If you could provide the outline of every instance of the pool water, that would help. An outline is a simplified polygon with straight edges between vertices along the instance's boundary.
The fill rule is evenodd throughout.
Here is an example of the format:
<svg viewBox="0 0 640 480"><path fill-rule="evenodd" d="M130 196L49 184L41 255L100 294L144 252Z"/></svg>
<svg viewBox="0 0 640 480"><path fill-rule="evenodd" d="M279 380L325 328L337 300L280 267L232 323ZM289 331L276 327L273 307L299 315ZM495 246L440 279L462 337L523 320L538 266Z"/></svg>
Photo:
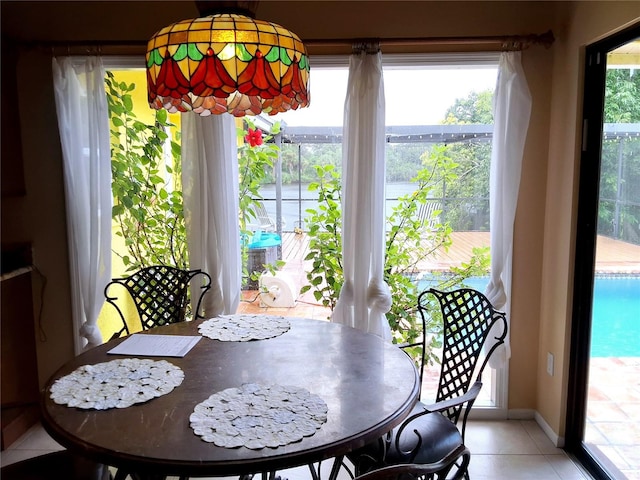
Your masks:
<svg viewBox="0 0 640 480"><path fill-rule="evenodd" d="M592 334L591 357L640 357L640 276L604 276L595 278L593 307L592 314ZM464 282L468 287L484 291L489 281L489 277L471 277ZM428 287L427 283L419 285Z"/></svg>
<svg viewBox="0 0 640 480"><path fill-rule="evenodd" d="M640 357L640 276L616 276L614 277L597 277L595 282L594 291L592 335L591 357Z"/></svg>

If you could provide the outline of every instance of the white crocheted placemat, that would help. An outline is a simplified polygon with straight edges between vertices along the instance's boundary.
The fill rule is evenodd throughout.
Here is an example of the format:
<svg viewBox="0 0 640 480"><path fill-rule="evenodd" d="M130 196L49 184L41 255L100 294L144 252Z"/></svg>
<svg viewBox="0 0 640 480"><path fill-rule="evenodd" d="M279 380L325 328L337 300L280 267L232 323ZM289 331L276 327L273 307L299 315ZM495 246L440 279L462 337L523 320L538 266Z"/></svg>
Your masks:
<svg viewBox="0 0 640 480"><path fill-rule="evenodd" d="M142 403L159 396L165 395L181 384L184 378L184 373L180 368L165 360L156 361L148 359L126 358L97 364L81 366L71 373L56 380L50 387L50 396L55 403L83 409L92 409L103 410L113 408L125 408L137 403Z"/></svg>
<svg viewBox="0 0 640 480"><path fill-rule="evenodd" d="M243 446L250 449L274 448L299 441L304 437L312 436L327 420L328 405L319 397L303 388L293 386L245 384L238 388L230 388L214 394L196 406L190 417L190 424L195 433L205 441L221 447L234 448Z"/></svg>
<svg viewBox="0 0 640 480"><path fill-rule="evenodd" d="M202 335L215 340L226 341L246 341L267 339L276 337L286 332L290 329L290 323L288 319L282 316L262 315L235 314L233 315L224 315L206 320L198 327L199 331Z"/></svg>

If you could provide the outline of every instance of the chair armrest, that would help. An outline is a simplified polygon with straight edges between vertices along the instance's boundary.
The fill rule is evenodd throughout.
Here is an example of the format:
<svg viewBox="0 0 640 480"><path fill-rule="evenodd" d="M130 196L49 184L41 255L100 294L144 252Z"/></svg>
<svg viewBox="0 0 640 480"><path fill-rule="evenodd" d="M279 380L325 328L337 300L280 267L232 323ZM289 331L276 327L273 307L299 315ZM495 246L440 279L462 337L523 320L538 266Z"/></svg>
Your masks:
<svg viewBox="0 0 640 480"><path fill-rule="evenodd" d="M193 319L205 318L200 314L201 306L204 296L211 287L211 276L206 272L199 269L197 270L191 270L191 279L199 275L203 276L203 283L199 287L200 291L196 305L195 311L193 313Z"/></svg>
<svg viewBox="0 0 640 480"><path fill-rule="evenodd" d="M463 395L453 398L428 405L424 405L425 411L432 412L441 412L453 407L457 406L476 399L482 387L482 381L477 380Z"/></svg>

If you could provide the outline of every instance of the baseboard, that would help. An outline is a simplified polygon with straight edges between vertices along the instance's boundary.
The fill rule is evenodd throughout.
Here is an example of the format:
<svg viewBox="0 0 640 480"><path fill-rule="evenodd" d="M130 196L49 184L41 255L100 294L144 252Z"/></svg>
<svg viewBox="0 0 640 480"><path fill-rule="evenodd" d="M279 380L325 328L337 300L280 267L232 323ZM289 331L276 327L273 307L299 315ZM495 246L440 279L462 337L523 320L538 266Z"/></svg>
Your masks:
<svg viewBox="0 0 640 480"><path fill-rule="evenodd" d="M39 421L39 408L37 404L10 408L2 408L1 434L0 449L4 450L8 448L34 425Z"/></svg>
<svg viewBox="0 0 640 480"><path fill-rule="evenodd" d="M565 443L565 438L556 434L552 428L548 424L541 415L537 412L535 412L535 417L536 422L556 447L563 448Z"/></svg>
<svg viewBox="0 0 640 480"><path fill-rule="evenodd" d="M564 437L560 437L549 425L539 413L532 409L510 409L508 417L509 419L520 420L535 420L543 431L556 447L561 448L564 446Z"/></svg>

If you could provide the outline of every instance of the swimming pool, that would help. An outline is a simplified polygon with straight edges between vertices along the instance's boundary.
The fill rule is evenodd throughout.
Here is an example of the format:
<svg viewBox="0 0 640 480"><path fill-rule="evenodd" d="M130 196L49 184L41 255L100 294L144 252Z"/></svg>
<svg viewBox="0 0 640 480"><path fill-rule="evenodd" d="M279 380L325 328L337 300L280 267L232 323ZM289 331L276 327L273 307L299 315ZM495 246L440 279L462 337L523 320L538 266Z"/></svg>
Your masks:
<svg viewBox="0 0 640 480"><path fill-rule="evenodd" d="M594 291L591 357L640 357L640 276L611 275L613 276L598 276L595 280ZM489 277L471 277L465 281L466 285L483 292L488 284ZM428 288L427 281L419 287Z"/></svg>
<svg viewBox="0 0 640 480"><path fill-rule="evenodd" d="M597 277L595 283L594 290L591 357L640 357L640 276L611 276L609 277Z"/></svg>

